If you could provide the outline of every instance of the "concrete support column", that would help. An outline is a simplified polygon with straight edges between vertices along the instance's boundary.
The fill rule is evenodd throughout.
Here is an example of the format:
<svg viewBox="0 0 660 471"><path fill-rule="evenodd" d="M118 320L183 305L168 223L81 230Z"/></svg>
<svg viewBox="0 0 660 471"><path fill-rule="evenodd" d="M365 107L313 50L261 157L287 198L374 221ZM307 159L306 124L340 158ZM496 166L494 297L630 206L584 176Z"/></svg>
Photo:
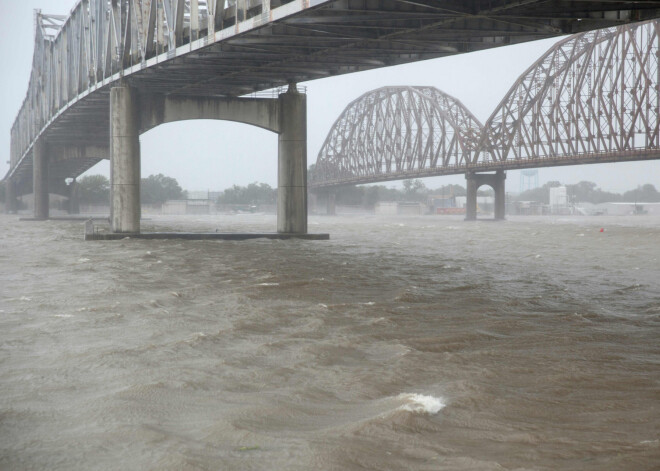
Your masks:
<svg viewBox="0 0 660 471"><path fill-rule="evenodd" d="M506 175L503 170L498 170L495 175L493 184L494 192L494 220L505 220L506 199L505 186Z"/></svg>
<svg viewBox="0 0 660 471"><path fill-rule="evenodd" d="M327 195L327 215L336 215L336 194L333 192L329 192Z"/></svg>
<svg viewBox="0 0 660 471"><path fill-rule="evenodd" d="M477 180L474 173L468 172L466 175L466 184L467 188L466 203L466 212L465 221L472 221L476 220L477 216L477 191L478 189Z"/></svg>
<svg viewBox="0 0 660 471"><path fill-rule="evenodd" d="M307 148L306 111L306 96L297 92L295 84L290 84L288 91L283 94L279 95L280 117L280 131L278 143L278 214L277 229L279 233L307 234Z"/></svg>
<svg viewBox="0 0 660 471"><path fill-rule="evenodd" d="M48 176L48 160L46 144L43 138L39 138L34 142L33 149L33 185L34 207L34 218L39 219L48 219L49 215L49 199Z"/></svg>
<svg viewBox="0 0 660 471"><path fill-rule="evenodd" d="M18 204L16 186L16 182L11 178L5 181L5 210L7 214L13 214L17 213L18 209Z"/></svg>
<svg viewBox="0 0 660 471"><path fill-rule="evenodd" d="M140 171L139 112L139 93L122 82L110 91L110 128L111 192L111 231L117 233L138 233L140 229Z"/></svg>
<svg viewBox="0 0 660 471"><path fill-rule="evenodd" d="M68 210L69 214L80 214L79 199L79 194L77 181L74 179L69 186L69 199L68 204L69 202Z"/></svg>

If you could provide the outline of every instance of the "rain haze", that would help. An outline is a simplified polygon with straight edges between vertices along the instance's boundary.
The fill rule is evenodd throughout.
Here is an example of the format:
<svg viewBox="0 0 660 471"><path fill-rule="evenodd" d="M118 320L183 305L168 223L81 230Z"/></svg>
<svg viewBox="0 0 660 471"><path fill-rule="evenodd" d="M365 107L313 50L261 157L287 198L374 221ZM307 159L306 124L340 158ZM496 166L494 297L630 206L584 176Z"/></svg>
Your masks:
<svg viewBox="0 0 660 471"><path fill-rule="evenodd" d="M485 122L517 78L560 38L534 42L335 77L299 84L308 87L308 164L314 164L318 152L333 123L350 102L369 90L388 85L431 85L457 98L481 121ZM194 121L162 125L141 136L142 177L160 173L176 178L185 190L222 190L231 186L259 182L277 186L277 135L258 128L238 123L210 121ZM6 156L0 163L0 172L3 176L8 172L9 131L26 93L31 68L34 37L34 8L50 14L68 14L75 4L74 0L28 0L19 2L0 0L0 51L5 71L0 76L1 101L0 118L0 147ZM660 161L638 162L539 169L539 186L550 180L570 184L584 180L596 182L604 191L623 192L647 183L657 184L660 171ZM426 187L433 188L450 183L466 184L462 176L425 178ZM109 175L109 161L103 161L85 173ZM517 191L518 171L509 171L509 191Z"/></svg>
<svg viewBox="0 0 660 471"><path fill-rule="evenodd" d="M519 190L520 171L436 177L413 180L306 195L301 163L301 96L289 92L277 99L282 152L278 157L278 135L253 126L220 121L184 121L158 126L139 137L129 125L149 99L132 100L127 87L115 87L111 136L115 181L111 192L106 178L86 178L55 191L57 152L40 137L32 148L33 168L5 188L6 211L0 211L0 470L86 471L91 470L483 471L504 470L657 471L660 460L660 381L660 192L651 203L599 201L568 199L567 187L540 188L514 195ZM461 101L483 124L519 76L561 38L547 40L302 83L307 89L308 163L312 165L335 120L350 102L378 86L431 85ZM0 0L0 125L0 175L9 170L10 128L26 94L33 52L34 10L66 16L75 0ZM660 162L655 161L540 168L538 183L591 181L608 192L622 193L648 183L660 188ZM374 16L391 4L398 23L400 8L415 10L405 32L418 36L418 13L436 19L435 0L349 1L339 5L355 7L369 37ZM189 192L224 191L221 195L163 197L147 202L149 174L173 177ZM540 7L584 8L581 2L498 0L472 3L511 6L536 18ZM295 21L336 20L335 10L313 11L304 0L282 6L306 9ZM657 68L659 36L647 35L646 66ZM478 14L466 20L469 34L491 21ZM658 112L648 105L645 123L654 131ZM477 193L479 177L492 187L492 196ZM108 160L85 173L109 175ZM81 193L87 180L106 191ZM252 182L265 196L240 191ZM294 21L285 42L299 39ZM583 2L606 9L618 2ZM660 32L658 23L648 23L644 32ZM131 164L140 158L142 182ZM247 69L243 51L233 61ZM61 127L47 134L56 143ZM80 118L65 132L79 131ZM98 15L89 30L101 29ZM279 43L267 44L278 57ZM455 183L467 188L436 189ZM244 74L240 84L259 77ZM278 183L278 158L284 171ZM627 90L649 90L626 84Z"/></svg>

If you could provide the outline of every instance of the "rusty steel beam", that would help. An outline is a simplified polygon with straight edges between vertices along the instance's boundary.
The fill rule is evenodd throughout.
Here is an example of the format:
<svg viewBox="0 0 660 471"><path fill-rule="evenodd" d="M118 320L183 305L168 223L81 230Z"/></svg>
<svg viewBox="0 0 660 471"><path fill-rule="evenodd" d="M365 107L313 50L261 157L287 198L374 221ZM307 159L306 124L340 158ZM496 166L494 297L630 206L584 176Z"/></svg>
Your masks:
<svg viewBox="0 0 660 471"><path fill-rule="evenodd" d="M520 76L483 127L463 108L449 105L455 119L446 121L430 119L426 109L448 107L447 96L441 92L416 94L428 103L423 107L410 92L421 87L389 87L370 92L348 105L329 133L310 175L310 186L319 188L332 186L464 173L471 170L519 169L552 166L656 159L660 158L660 20L650 21L576 34L557 43ZM451 142L458 135L464 138L460 146L447 145L430 148L421 144L432 138L434 143ZM383 132L381 123L388 123Z"/></svg>

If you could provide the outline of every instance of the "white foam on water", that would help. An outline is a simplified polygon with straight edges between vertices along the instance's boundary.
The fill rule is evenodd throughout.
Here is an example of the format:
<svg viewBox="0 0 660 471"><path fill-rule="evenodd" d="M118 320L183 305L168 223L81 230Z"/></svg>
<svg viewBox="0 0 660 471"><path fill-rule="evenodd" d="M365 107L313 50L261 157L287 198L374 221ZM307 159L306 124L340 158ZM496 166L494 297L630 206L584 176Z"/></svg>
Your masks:
<svg viewBox="0 0 660 471"><path fill-rule="evenodd" d="M446 406L445 402L440 398L432 396L413 393L405 393L399 395L397 398L406 402L398 408L401 410L418 413L435 414L437 413Z"/></svg>
<svg viewBox="0 0 660 471"><path fill-rule="evenodd" d="M83 263L89 262L91 260L88 258L79 258L78 262Z"/></svg>
<svg viewBox="0 0 660 471"><path fill-rule="evenodd" d="M657 440L648 440L640 441L639 444L642 445L652 447L656 447L656 448L660 446L660 440L656 439Z"/></svg>
<svg viewBox="0 0 660 471"><path fill-rule="evenodd" d="M279 283L261 283L256 286L279 286Z"/></svg>
<svg viewBox="0 0 660 471"><path fill-rule="evenodd" d="M71 314L57 314L52 317L61 318L70 318L75 317Z"/></svg>

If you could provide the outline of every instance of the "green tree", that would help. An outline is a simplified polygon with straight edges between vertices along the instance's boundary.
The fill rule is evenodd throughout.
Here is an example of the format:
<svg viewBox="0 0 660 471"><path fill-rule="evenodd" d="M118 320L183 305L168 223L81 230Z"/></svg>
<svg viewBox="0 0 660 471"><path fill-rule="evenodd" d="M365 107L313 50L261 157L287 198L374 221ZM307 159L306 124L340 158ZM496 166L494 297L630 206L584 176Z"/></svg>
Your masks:
<svg viewBox="0 0 660 471"><path fill-rule="evenodd" d="M84 204L109 204L110 196L110 183L107 177L100 175L88 175L77 180L79 201Z"/></svg>
<svg viewBox="0 0 660 471"><path fill-rule="evenodd" d="M145 204L162 204L169 200L183 198L183 191L176 179L160 174L157 175L150 175L149 177L141 179L140 192L141 202Z"/></svg>
<svg viewBox="0 0 660 471"><path fill-rule="evenodd" d="M425 201L428 194L428 190L423 182L419 179L409 179L403 181L404 193L405 198L410 201Z"/></svg>
<svg viewBox="0 0 660 471"><path fill-rule="evenodd" d="M273 189L269 184L254 182L245 187L236 185L224 190L222 194L218 196L217 203L222 204L249 204L253 205L262 204L272 204L276 203L277 197L277 189Z"/></svg>
<svg viewBox="0 0 660 471"><path fill-rule="evenodd" d="M516 201L534 201L539 202L545 204L549 204L549 198L550 188L553 188L562 186L560 182L556 181L551 181L546 183L541 187L528 190L524 191L518 195L513 199Z"/></svg>
<svg viewBox="0 0 660 471"><path fill-rule="evenodd" d="M637 189L625 192L622 197L622 200L628 202L660 202L660 192L656 189L654 185L650 184L646 184L637 188Z"/></svg>
<svg viewBox="0 0 660 471"><path fill-rule="evenodd" d="M369 208L373 208L381 199L380 194L381 186L368 186L363 189L364 194L363 195L363 206Z"/></svg>
<svg viewBox="0 0 660 471"><path fill-rule="evenodd" d="M432 190L432 195L443 195L448 196L452 195L455 196L465 196L467 193L466 188L458 184L448 184Z"/></svg>
<svg viewBox="0 0 660 471"><path fill-rule="evenodd" d="M359 206L363 205L364 198L364 194L365 188L361 186L350 185L346 185L341 187L336 194L336 204L340 205Z"/></svg>
<svg viewBox="0 0 660 471"><path fill-rule="evenodd" d="M567 185L567 191L572 201L577 203L582 202L587 202L595 204L620 200L621 195L614 193L606 192L598 188L595 182L582 181L574 185Z"/></svg>

